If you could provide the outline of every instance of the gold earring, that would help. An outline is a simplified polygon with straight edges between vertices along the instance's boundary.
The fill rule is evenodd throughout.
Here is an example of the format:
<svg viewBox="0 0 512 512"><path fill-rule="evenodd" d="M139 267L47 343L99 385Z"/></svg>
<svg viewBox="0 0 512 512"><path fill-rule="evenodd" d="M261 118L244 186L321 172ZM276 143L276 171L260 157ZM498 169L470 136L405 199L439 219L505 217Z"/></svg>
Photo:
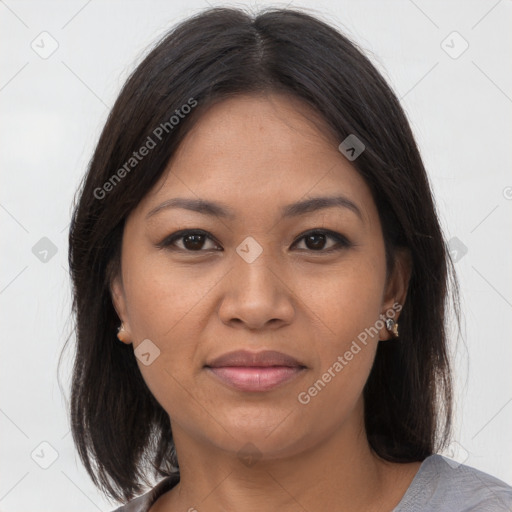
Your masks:
<svg viewBox="0 0 512 512"><path fill-rule="evenodd" d="M398 338L399 337L398 328L398 322L396 322L391 318L387 318L385 322L387 330L391 332L394 336L394 338Z"/></svg>
<svg viewBox="0 0 512 512"><path fill-rule="evenodd" d="M126 332L124 328L124 323L120 323L122 324L118 327L117 337L120 341L125 342L127 342L125 341L123 333L125 333Z"/></svg>

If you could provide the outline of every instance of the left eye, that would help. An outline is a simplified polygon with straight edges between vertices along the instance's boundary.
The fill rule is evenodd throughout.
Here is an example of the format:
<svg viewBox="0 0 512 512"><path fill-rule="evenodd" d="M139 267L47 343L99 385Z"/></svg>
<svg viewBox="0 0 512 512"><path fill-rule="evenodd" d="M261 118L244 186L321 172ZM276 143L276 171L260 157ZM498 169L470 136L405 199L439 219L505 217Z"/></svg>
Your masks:
<svg viewBox="0 0 512 512"><path fill-rule="evenodd" d="M183 230L170 235L157 245L158 248L167 248L173 250L180 250L188 252L200 252L206 250L214 250L223 251L220 247L209 233L201 230ZM328 230L312 230L300 236L292 245L292 247L299 245L303 240L306 248L298 248L302 250L317 252L329 252L350 247L352 244L341 234ZM207 240L213 243L213 247L205 248L204 245ZM325 247L329 239L334 242L329 246ZM177 242L181 242L181 246L177 245Z"/></svg>
<svg viewBox="0 0 512 512"><path fill-rule="evenodd" d="M301 236L297 241L304 241L306 248L305 250L311 250L317 252L329 252L334 250L338 250L343 248L350 247L350 242L342 235L335 232L323 230L315 230L307 233ZM325 245L328 239L334 240L335 243L326 248ZM293 245L297 243L296 241Z"/></svg>

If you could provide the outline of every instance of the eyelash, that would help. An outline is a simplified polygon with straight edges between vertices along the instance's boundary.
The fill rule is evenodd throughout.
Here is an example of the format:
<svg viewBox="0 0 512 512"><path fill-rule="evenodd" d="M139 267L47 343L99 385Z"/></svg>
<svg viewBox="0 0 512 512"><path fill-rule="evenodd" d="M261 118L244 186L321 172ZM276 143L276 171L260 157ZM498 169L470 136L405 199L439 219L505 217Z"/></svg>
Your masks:
<svg viewBox="0 0 512 512"><path fill-rule="evenodd" d="M292 246L309 236L316 235L325 235L329 238L333 239L338 243L328 249L311 250L313 249L301 249L301 251L305 251L313 253L329 253L349 248L355 245L347 239L347 238L339 233L330 230L320 229L313 229L302 234L293 242ZM171 247L175 241L182 239L189 235L203 235L210 240L219 245L213 237L207 232L199 229L189 230L181 230L170 235L156 245L160 249L165 248L169 250L173 250L182 251L190 253L198 253L210 251L213 249L200 249L196 251L178 247Z"/></svg>

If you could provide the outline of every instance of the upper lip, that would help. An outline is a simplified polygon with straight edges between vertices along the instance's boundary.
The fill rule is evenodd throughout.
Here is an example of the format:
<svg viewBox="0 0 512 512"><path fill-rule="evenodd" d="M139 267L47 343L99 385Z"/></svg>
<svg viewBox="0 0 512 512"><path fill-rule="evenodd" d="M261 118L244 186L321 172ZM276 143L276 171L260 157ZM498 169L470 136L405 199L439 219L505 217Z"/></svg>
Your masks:
<svg viewBox="0 0 512 512"><path fill-rule="evenodd" d="M299 367L306 367L303 364L291 356L277 351L270 350L266 350L258 352L252 352L245 350L238 350L232 352L226 353L208 362L205 366L210 367L265 367L276 366Z"/></svg>

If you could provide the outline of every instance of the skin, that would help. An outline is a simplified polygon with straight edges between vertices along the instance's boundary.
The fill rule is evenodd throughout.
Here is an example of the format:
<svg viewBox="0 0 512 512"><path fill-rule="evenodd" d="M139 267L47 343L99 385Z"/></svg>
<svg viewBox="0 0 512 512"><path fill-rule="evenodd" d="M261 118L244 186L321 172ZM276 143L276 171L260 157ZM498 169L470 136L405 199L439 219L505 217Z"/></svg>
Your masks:
<svg viewBox="0 0 512 512"><path fill-rule="evenodd" d="M181 483L157 499L150 512L190 511L257 511L390 510L398 504L421 464L393 464L379 458L369 447L364 428L362 392L374 359L378 341L392 338L384 326L308 404L298 403L298 394L308 390L365 329L375 324L396 302L404 304L410 275L410 258L406 252L397 252L395 271L386 277L384 242L378 212L367 184L337 148L339 142L311 109L293 97L275 94L237 96L208 109L183 141L158 184L131 213L125 225L120 272L111 283L113 302L124 325L123 341L136 347L148 338L161 352L148 367L136 359L149 389L169 415L181 471ZM267 392L249 393L233 389L215 379L203 366L213 358L241 347L254 351L269 349L287 353L304 363L308 368L290 381ZM281 218L281 207L310 197L343 195L359 207L361 218L348 208L331 207L288 218ZM199 198L222 203L233 210L233 219L176 208L164 208L147 218L148 213L165 201L177 197ZM179 229L202 229L212 236L200 245L182 237L164 249L156 245ZM344 235L353 245L326 252L339 244L328 236L321 242L301 237L307 230L325 228ZM249 264L235 250L250 235L262 247L262 253ZM238 453L249 442L259 452L257 462L248 466Z"/></svg>

